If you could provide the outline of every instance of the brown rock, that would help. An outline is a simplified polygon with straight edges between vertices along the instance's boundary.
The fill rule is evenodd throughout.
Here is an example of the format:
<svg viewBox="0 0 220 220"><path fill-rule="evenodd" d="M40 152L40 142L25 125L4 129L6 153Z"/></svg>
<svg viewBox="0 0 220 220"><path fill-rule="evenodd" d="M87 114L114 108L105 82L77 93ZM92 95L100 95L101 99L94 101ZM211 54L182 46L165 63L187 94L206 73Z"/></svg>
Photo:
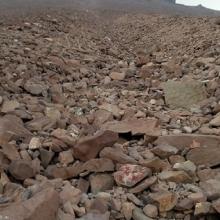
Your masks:
<svg viewBox="0 0 220 220"><path fill-rule="evenodd" d="M11 140L26 139L30 139L32 135L24 126L22 121L21 120L21 119L16 116L12 115L5 115L4 117L0 117L0 142L4 151L4 145L2 144Z"/></svg>
<svg viewBox="0 0 220 220"><path fill-rule="evenodd" d="M50 118L43 116L42 117L36 118L30 121L25 124L28 129L32 131L47 131L51 129L51 128L55 128L56 126L56 122L52 121Z"/></svg>
<svg viewBox="0 0 220 220"><path fill-rule="evenodd" d="M127 133L131 132L132 135L144 135L144 134L148 136L158 137L160 134L160 129L158 121L156 118L150 118L140 119L132 118L128 120L118 121L113 121L105 123L102 128L104 129L113 131L119 133Z"/></svg>
<svg viewBox="0 0 220 220"><path fill-rule="evenodd" d="M1 112L6 113L11 112L20 107L20 103L19 102L15 100L10 100L12 101L4 101L3 105L2 106Z"/></svg>
<svg viewBox="0 0 220 220"><path fill-rule="evenodd" d="M110 78L113 80L118 80L119 81L124 80L126 76L125 72L111 72L110 74Z"/></svg>
<svg viewBox="0 0 220 220"><path fill-rule="evenodd" d="M91 159L88 161L83 165L83 169L84 171L95 172L101 172L114 171L114 162L113 164L112 160L105 158L101 158L99 159Z"/></svg>
<svg viewBox="0 0 220 220"><path fill-rule="evenodd" d="M170 135L160 136L155 142L155 144L159 145L162 144L168 144L175 147L180 150L189 149L195 145L196 144L199 146L208 146L208 148L211 148L217 146L220 142L220 137L216 136L208 135L188 134L182 134L180 135Z"/></svg>
<svg viewBox="0 0 220 220"><path fill-rule="evenodd" d="M60 209L59 208L57 215L57 220L74 220L75 219L73 215L69 214L68 214L64 212Z"/></svg>
<svg viewBox="0 0 220 220"><path fill-rule="evenodd" d="M103 104L100 106L99 105L99 109L108 111L108 112L112 113L114 117L119 118L121 117L122 114L123 116L122 111L117 105L106 103L105 103ZM106 130L110 130L108 129L103 129Z"/></svg>
<svg viewBox="0 0 220 220"><path fill-rule="evenodd" d="M54 155L54 152L50 150L47 150L42 148L41 150L40 148L40 154L41 162L44 168L46 168L48 166L52 159Z"/></svg>
<svg viewBox="0 0 220 220"><path fill-rule="evenodd" d="M159 211L162 212L166 212L171 210L176 206L177 202L177 197L175 193L163 191L162 192L152 193L149 194L150 198L155 202L156 202L157 205L158 203Z"/></svg>
<svg viewBox="0 0 220 220"><path fill-rule="evenodd" d="M123 202L122 205L122 209L121 211L126 220L128 220L132 219L132 215L134 207L135 207L133 203L127 202Z"/></svg>
<svg viewBox="0 0 220 220"><path fill-rule="evenodd" d="M9 166L9 171L10 173L15 179L20 180L24 180L28 178L34 177L36 174L32 161L26 160L15 160L14 162L13 160Z"/></svg>
<svg viewBox="0 0 220 220"><path fill-rule="evenodd" d="M50 178L60 178L65 180L66 179L70 179L79 175L82 171L82 163L74 163L72 166L68 167L57 167L56 165L52 165L48 166L45 172L45 175Z"/></svg>
<svg viewBox="0 0 220 220"><path fill-rule="evenodd" d="M200 182L200 186L209 200L215 200L219 198L220 198L220 181L218 180L212 179L210 179L204 182Z"/></svg>
<svg viewBox="0 0 220 220"><path fill-rule="evenodd" d="M194 204L202 202L206 202L207 198L208 197L204 194L206 193L200 192L196 192L198 193L192 193L188 195L188 198L192 200L194 203Z"/></svg>
<svg viewBox="0 0 220 220"><path fill-rule="evenodd" d="M211 179L216 179L214 178L218 175L217 174L216 170L209 168L202 170L198 170L197 172L197 176L198 176L201 182Z"/></svg>
<svg viewBox="0 0 220 220"><path fill-rule="evenodd" d="M194 207L194 203L193 200L192 200L188 198L183 198L185 199L181 199L177 204L175 208L176 210L181 211L190 210Z"/></svg>
<svg viewBox="0 0 220 220"><path fill-rule="evenodd" d="M152 151L153 153L161 158L168 158L169 156L177 154L178 150L178 149L172 146L165 144L164 145L160 145L152 149Z"/></svg>
<svg viewBox="0 0 220 220"><path fill-rule="evenodd" d="M170 161L171 165L173 165L177 163L181 163L185 161L185 158L183 156L177 155L171 155L169 158L169 163Z"/></svg>
<svg viewBox="0 0 220 220"><path fill-rule="evenodd" d="M159 137L157 141L154 143L159 144L164 144L166 143L176 147L177 148L182 150L184 149L188 149L190 150L187 155L187 159L198 165L216 166L216 165L220 164L220 150L219 146L220 142L220 138L218 136L206 135L199 135L194 134L190 135L177 135L163 136Z"/></svg>
<svg viewBox="0 0 220 220"><path fill-rule="evenodd" d="M137 161L131 157L127 155L120 150L115 148L113 148L107 147L103 149L100 153L100 157L111 159L113 161L117 163L124 164L130 163L131 164L137 164Z"/></svg>
<svg viewBox="0 0 220 220"><path fill-rule="evenodd" d="M110 131L104 131L95 135L95 136L80 140L78 144L73 148L73 153L74 157L79 159L83 161L86 161L90 159L95 158L102 149L106 147L111 147L118 139L118 134L114 132Z"/></svg>
<svg viewBox="0 0 220 220"><path fill-rule="evenodd" d="M156 206L151 204L146 205L143 209L143 213L144 211L145 215L149 216L147 217L156 218L158 215L158 210Z"/></svg>
<svg viewBox="0 0 220 220"><path fill-rule="evenodd" d="M40 95L44 93L45 94L47 89L46 85L41 81L37 80L39 79L32 78L32 79L27 80L25 84L24 85L24 89L33 95Z"/></svg>
<svg viewBox="0 0 220 220"><path fill-rule="evenodd" d="M81 198L82 194L82 192L80 190L69 184L66 184L63 188L61 192L60 193L60 202L61 200L62 204L65 204L67 202L71 202L71 204L76 204L76 206L79 202Z"/></svg>
<svg viewBox="0 0 220 220"><path fill-rule="evenodd" d="M131 193L139 193L145 190L155 183L157 181L157 177L153 176L151 177L150 177L146 179L133 188L128 191Z"/></svg>
<svg viewBox="0 0 220 220"><path fill-rule="evenodd" d="M155 157L154 158L146 160L142 160L138 162L141 164L141 165L149 168L152 169L153 172L161 172L161 171L169 169L171 167L169 163L167 162L169 161L163 160L159 159L161 158Z"/></svg>
<svg viewBox="0 0 220 220"><path fill-rule="evenodd" d="M97 194L98 192L102 192L108 190L112 190L114 185L114 180L112 176L108 174L97 174L95 175L91 175L89 179L90 180L91 190L92 193Z"/></svg>
<svg viewBox="0 0 220 220"><path fill-rule="evenodd" d="M80 178L77 184L77 187L81 192L86 193L88 192L89 186L89 182L86 180L82 178Z"/></svg>
<svg viewBox="0 0 220 220"><path fill-rule="evenodd" d="M109 212L103 213L105 214L98 213L94 213L90 212L92 213L88 213L84 216L78 219L81 220L109 220L110 214Z"/></svg>
<svg viewBox="0 0 220 220"><path fill-rule="evenodd" d="M212 206L220 215L220 199L218 199L212 202Z"/></svg>
<svg viewBox="0 0 220 220"><path fill-rule="evenodd" d="M62 141L66 144L71 147L76 143L76 139L71 136L66 130L58 128L59 129L54 130L51 134L52 136L57 138L58 139Z"/></svg>
<svg viewBox="0 0 220 220"><path fill-rule="evenodd" d="M64 151L59 153L59 157L58 158L60 163L66 165L67 165L73 162L74 160L72 153L72 150L67 150L69 151Z"/></svg>
<svg viewBox="0 0 220 220"><path fill-rule="evenodd" d="M192 182L192 179L191 178L186 172L182 171L164 171L162 172L158 175L159 179L168 181L172 182L181 183L188 183Z"/></svg>
<svg viewBox="0 0 220 220"><path fill-rule="evenodd" d="M146 177L151 175L151 170L148 168L137 165L126 164L122 166L121 166L119 170L118 171L114 173L114 178L117 184L129 187L131 187L133 186L142 180Z"/></svg>
<svg viewBox="0 0 220 220"><path fill-rule="evenodd" d="M206 215L210 212L211 204L212 203L206 202L200 202L202 203L198 203L195 205L195 209L194 214L195 216L202 215Z"/></svg>
<svg viewBox="0 0 220 220"><path fill-rule="evenodd" d="M104 110L101 109L97 110L94 114L94 120L93 124L99 127L105 123L105 122L113 120L113 116L111 112Z"/></svg>
<svg viewBox="0 0 220 220"><path fill-rule="evenodd" d="M37 220L41 219L50 220L55 220L56 218L57 211L59 206L59 197L57 192L52 188L47 188L36 194L31 198L23 202L11 204L7 206L0 207L0 215L1 215L3 219L7 219L26 220Z"/></svg>

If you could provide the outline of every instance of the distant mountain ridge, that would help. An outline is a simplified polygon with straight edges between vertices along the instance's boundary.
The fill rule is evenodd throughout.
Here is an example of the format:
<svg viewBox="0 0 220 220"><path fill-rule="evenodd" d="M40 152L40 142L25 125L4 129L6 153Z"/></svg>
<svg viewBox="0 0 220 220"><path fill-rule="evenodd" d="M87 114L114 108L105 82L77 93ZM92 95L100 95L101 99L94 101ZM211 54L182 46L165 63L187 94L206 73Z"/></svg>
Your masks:
<svg viewBox="0 0 220 220"><path fill-rule="evenodd" d="M100 10L130 11L136 12L153 13L161 14L182 15L209 16L213 16L220 15L220 11L215 11L201 6L188 6L177 4L175 0L0 0L0 12L4 12L5 10L28 11L29 13L37 9L42 10L57 9L61 8L63 9L67 8L67 9Z"/></svg>

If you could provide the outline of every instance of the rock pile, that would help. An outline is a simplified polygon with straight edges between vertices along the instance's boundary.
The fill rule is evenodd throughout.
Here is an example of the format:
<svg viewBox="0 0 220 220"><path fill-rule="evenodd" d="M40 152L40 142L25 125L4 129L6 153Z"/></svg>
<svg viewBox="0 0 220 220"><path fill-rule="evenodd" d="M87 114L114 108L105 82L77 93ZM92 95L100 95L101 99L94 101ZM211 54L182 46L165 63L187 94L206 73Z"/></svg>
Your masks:
<svg viewBox="0 0 220 220"><path fill-rule="evenodd" d="M132 15L128 22L127 15L105 15L106 20L101 22L97 14L76 12L72 14L52 14L9 25L3 23L0 27L1 52L0 57L0 182L0 219L7 220L108 220L123 219L127 220L176 219L182 220L199 219L217 219L220 214L220 92L219 88L220 64L219 26L212 20L180 17L178 21L172 17ZM173 28L176 32L169 33L168 28ZM146 29L152 30L149 34ZM132 32L134 26L137 30Z"/></svg>

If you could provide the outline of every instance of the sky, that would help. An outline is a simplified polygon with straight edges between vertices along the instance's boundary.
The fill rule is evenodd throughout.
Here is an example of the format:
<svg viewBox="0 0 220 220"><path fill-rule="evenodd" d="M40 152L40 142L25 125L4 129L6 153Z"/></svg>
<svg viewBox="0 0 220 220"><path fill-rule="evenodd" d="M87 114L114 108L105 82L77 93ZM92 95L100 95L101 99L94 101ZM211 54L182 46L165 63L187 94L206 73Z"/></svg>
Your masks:
<svg viewBox="0 0 220 220"><path fill-rule="evenodd" d="M201 4L206 7L209 8L215 9L216 10L220 10L220 0L176 0L177 3L188 5L197 5Z"/></svg>

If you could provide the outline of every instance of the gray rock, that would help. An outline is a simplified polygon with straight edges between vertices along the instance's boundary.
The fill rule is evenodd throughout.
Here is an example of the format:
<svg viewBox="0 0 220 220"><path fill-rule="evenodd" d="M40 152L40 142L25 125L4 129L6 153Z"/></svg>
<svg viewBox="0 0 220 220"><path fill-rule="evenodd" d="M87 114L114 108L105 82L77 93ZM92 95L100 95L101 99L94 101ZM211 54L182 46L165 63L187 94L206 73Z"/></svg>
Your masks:
<svg viewBox="0 0 220 220"><path fill-rule="evenodd" d="M166 104L168 105L172 108L186 108L188 109L192 107L192 105L197 104L206 98L206 92L202 84L202 83L192 80L188 81L169 81L163 84L163 87L165 95Z"/></svg>

